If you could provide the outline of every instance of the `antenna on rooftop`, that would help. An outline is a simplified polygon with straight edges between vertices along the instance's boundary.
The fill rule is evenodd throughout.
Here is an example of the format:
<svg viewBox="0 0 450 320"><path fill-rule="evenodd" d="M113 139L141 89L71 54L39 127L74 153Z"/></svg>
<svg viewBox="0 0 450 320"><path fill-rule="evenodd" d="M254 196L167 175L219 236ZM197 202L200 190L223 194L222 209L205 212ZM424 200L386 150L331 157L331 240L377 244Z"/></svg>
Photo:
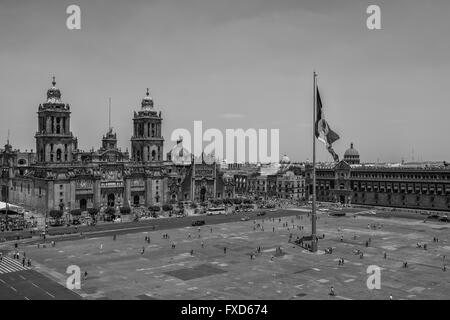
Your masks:
<svg viewBox="0 0 450 320"><path fill-rule="evenodd" d="M111 129L111 97L109 97L109 129L111 132L112 127Z"/></svg>

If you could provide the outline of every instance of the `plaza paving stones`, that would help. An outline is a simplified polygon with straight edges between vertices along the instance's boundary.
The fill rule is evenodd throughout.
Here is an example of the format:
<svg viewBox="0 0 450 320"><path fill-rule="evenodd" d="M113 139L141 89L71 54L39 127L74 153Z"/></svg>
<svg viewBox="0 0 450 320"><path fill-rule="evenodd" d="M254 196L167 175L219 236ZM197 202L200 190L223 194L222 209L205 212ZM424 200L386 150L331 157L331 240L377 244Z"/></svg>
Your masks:
<svg viewBox="0 0 450 320"><path fill-rule="evenodd" d="M56 247L37 248L36 244L21 248L39 267L39 271L62 284L65 280L67 267L74 264L90 274L82 283L82 289L76 291L85 299L235 299L239 300L250 299L388 299L391 293L395 299L449 299L450 285L450 271L443 272L444 254L450 259L450 225L397 218L383 218L362 216L350 217L331 217L322 213L318 222L318 234L326 234L325 239L319 241L320 253L312 253L287 242L289 232L293 232L293 239L309 233L310 220L305 215L301 219L294 217L259 221L266 231L254 227L254 221L240 221L217 225L211 234L209 225L198 228L186 227L161 231L145 232L151 239L150 245L145 242L143 233L122 234L115 242L110 236L57 242ZM381 290L369 290L366 285L368 268L371 264L381 267ZM248 255L260 246L263 252L251 260ZM303 232L291 227L293 218L295 225L305 225ZM367 229L368 224L382 224L381 229ZM428 250L416 248L417 242L428 244ZM283 255L278 257L274 256L276 247L282 247ZM365 253L363 259L353 253L356 249ZM333 254L325 254L323 250L328 247L333 247ZM335 288L336 296L332 297L328 295L331 286ZM340 267L336 261L343 257L346 263ZM289 223L290 231L281 226L285 221ZM162 239L162 233L168 233L171 239ZM370 247L365 247L365 242L371 237ZM409 268L403 268L403 261L408 261ZM439 237L439 243L432 242L433 237ZM172 241L176 243L176 249L171 248ZM387 259L383 258L383 252L387 252ZM141 254L142 246L146 251ZM222 251L227 246L227 253Z"/></svg>

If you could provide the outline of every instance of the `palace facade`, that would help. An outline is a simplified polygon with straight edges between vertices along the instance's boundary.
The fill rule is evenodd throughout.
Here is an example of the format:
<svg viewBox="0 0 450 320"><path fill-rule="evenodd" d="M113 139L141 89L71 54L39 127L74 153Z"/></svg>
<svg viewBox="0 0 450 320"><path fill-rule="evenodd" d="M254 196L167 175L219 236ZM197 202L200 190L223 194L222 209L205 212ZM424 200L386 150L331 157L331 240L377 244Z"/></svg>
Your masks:
<svg viewBox="0 0 450 320"><path fill-rule="evenodd" d="M344 204L352 204L432 210L450 211L450 167L445 164L403 164L395 166L390 165L360 164L359 155L352 145L346 152L343 160L336 164L325 166L316 166L316 197L318 201L331 202L340 202ZM312 165L306 165L305 172L308 199L312 194Z"/></svg>

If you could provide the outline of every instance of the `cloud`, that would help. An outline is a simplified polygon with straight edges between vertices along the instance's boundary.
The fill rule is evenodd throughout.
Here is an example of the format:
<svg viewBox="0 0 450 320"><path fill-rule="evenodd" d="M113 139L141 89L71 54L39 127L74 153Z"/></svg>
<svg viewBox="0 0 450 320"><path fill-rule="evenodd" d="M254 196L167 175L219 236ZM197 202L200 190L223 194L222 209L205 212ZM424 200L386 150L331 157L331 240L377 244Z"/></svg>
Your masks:
<svg viewBox="0 0 450 320"><path fill-rule="evenodd" d="M236 113L225 113L220 115L220 118L228 119L232 119L245 118L246 116L242 114Z"/></svg>

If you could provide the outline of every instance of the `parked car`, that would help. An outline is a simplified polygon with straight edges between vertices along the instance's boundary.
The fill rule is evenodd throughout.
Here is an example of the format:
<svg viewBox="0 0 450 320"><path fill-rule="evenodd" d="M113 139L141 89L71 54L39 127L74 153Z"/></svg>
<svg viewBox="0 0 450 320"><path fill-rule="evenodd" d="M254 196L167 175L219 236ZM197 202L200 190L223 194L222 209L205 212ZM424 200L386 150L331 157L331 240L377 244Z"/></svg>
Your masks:
<svg viewBox="0 0 450 320"><path fill-rule="evenodd" d="M264 211L260 211L262 212L258 212L257 215L258 216L262 216L266 215L266 212Z"/></svg>
<svg viewBox="0 0 450 320"><path fill-rule="evenodd" d="M243 217L239 220L244 221L249 221L249 217L245 216L247 217Z"/></svg>
<svg viewBox="0 0 450 320"><path fill-rule="evenodd" d="M197 220L192 222L192 226L200 226L205 225L205 221L203 220Z"/></svg>
<svg viewBox="0 0 450 320"><path fill-rule="evenodd" d="M449 222L449 220L448 216L445 215L445 216L440 217L439 221L445 222Z"/></svg>

